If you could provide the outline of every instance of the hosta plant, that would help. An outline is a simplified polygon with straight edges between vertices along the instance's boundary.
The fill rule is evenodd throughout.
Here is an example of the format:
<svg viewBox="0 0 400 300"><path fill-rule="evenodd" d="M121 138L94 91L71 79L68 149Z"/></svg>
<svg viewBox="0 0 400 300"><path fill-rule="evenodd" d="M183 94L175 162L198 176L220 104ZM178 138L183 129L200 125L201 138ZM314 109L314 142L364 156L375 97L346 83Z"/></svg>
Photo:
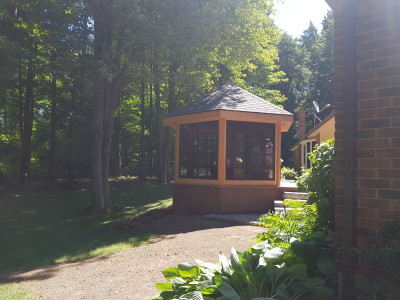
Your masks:
<svg viewBox="0 0 400 300"><path fill-rule="evenodd" d="M273 248L268 242L263 242L244 252L238 252L232 249L230 259L220 253L219 263L213 264L197 261L198 265L183 263L174 268L168 268L162 272L169 283L157 283L157 288L162 291L152 299L185 299L206 300L210 299L231 300L248 300L256 298L269 298L279 300L314 299L328 299L333 295L333 291L325 286L325 279L307 276L307 268L305 264L297 264L288 266L284 264L278 265L274 263L285 251L281 248Z"/></svg>

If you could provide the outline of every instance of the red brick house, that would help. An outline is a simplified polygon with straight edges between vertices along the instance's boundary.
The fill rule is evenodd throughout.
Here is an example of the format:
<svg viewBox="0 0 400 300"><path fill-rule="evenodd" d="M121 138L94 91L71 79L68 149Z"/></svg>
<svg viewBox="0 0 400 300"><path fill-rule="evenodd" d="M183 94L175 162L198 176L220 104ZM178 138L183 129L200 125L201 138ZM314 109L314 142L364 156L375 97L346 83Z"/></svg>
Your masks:
<svg viewBox="0 0 400 300"><path fill-rule="evenodd" d="M335 22L335 107L336 129L335 133L336 143L336 228L337 258L342 275L340 283L342 300L354 298L353 289L354 259L345 249L350 247L368 245L380 229L388 222L400 216L400 5L400 0L325 0L333 9Z"/></svg>

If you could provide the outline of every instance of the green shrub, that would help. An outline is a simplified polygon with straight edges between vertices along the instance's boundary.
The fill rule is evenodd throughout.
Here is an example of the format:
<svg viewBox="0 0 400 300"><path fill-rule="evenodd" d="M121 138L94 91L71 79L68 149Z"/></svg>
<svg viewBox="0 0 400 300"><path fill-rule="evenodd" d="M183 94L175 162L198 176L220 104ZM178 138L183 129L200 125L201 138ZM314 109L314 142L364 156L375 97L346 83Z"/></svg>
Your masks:
<svg viewBox="0 0 400 300"><path fill-rule="evenodd" d="M237 252L232 248L230 259L220 254L219 264L211 264L198 261L199 266L186 263L174 268L168 268L162 272L169 283L160 283L156 285L162 292L152 299L193 299L248 300L259 297L267 297L278 300L315 299L329 299L333 294L332 289L325 287L325 279L307 276L307 268L305 264L297 264L289 266L283 265L276 265L270 262L282 254L282 248L274 248L265 241L244 252Z"/></svg>
<svg viewBox="0 0 400 300"><path fill-rule="evenodd" d="M291 200L285 200L284 205L290 209L286 212L278 214L271 212L261 216L259 220L258 225L265 227L266 231L257 235L257 239L259 242L266 241L274 245L281 247L288 248L290 244L291 239L295 238L297 239L311 234L315 231L319 229L318 220L318 216L315 204L310 205L301 201Z"/></svg>
<svg viewBox="0 0 400 300"><path fill-rule="evenodd" d="M399 219L387 224L379 235L374 245L368 248L360 249L355 249L354 252L360 263L369 268L373 271L366 276L355 276L355 284L358 289L360 294L370 299L398 299L400 291L400 219Z"/></svg>
<svg viewBox="0 0 400 300"><path fill-rule="evenodd" d="M296 178L298 175L296 171L293 168L283 167L281 169L281 177L287 179L296 179Z"/></svg>
<svg viewBox="0 0 400 300"><path fill-rule="evenodd" d="M334 229L334 215L335 183L334 154L334 140L328 140L327 142L320 145L308 156L313 166L309 170L304 170L301 176L297 177L297 184L300 191L309 192L309 203L316 203L318 213L321 222L332 230Z"/></svg>
<svg viewBox="0 0 400 300"><path fill-rule="evenodd" d="M285 265L292 265L301 263L307 266L307 275L323 278L330 287L335 287L337 276L335 268L333 244L333 239L331 234L328 229L321 226L315 204L308 204L300 201L292 200L285 200L285 206L291 209L285 213L277 214L269 213L260 217L259 221L259 225L266 227L266 232L262 233L257 236L258 241L267 241L274 247L281 247L285 250L282 256L278 259L277 263L285 262Z"/></svg>

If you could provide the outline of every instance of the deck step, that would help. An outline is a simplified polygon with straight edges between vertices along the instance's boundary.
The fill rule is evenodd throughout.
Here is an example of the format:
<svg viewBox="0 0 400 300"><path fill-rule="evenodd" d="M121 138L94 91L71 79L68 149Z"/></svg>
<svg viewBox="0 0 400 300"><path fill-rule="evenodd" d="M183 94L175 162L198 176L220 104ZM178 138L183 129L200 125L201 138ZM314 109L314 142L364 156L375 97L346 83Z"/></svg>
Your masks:
<svg viewBox="0 0 400 300"><path fill-rule="evenodd" d="M295 201L303 203L307 203L308 200L300 199L289 199L291 198L283 200L283 202L287 200L291 201Z"/></svg>
<svg viewBox="0 0 400 300"><path fill-rule="evenodd" d="M274 200L274 206L275 208L280 207L288 207L285 204L284 200ZM300 202L304 204L307 203L307 200L293 200L291 201L296 201Z"/></svg>
<svg viewBox="0 0 400 300"><path fill-rule="evenodd" d="M284 207L284 201L282 200L274 200L274 206L275 208L280 207Z"/></svg>
<svg viewBox="0 0 400 300"><path fill-rule="evenodd" d="M302 200L308 200L309 198L309 197L308 193L300 192L284 192L283 197L285 199Z"/></svg>

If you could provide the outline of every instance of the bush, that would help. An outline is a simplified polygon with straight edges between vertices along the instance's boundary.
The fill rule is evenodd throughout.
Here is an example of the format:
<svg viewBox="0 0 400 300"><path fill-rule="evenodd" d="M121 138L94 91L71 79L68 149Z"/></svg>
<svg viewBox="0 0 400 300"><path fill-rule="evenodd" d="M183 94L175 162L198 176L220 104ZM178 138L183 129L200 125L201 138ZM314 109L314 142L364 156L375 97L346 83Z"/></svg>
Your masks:
<svg viewBox="0 0 400 300"><path fill-rule="evenodd" d="M283 167L281 169L281 177L287 179L296 179L296 178L298 175L296 171L293 168Z"/></svg>
<svg viewBox="0 0 400 300"><path fill-rule="evenodd" d="M334 154L334 140L328 140L327 142L320 145L308 156L312 164L311 168L307 170L303 170L302 176L297 177L297 184L300 191L309 192L309 203L315 203L316 205L320 220L324 225L332 230L334 229L334 215L335 183Z"/></svg>
<svg viewBox="0 0 400 300"><path fill-rule="evenodd" d="M333 244L332 234L320 224L315 204L309 204L294 200L286 200L284 205L291 209L283 214L279 214L269 213L260 217L259 225L266 227L266 232L262 233L257 236L258 241L267 241L273 246L285 249L284 254L279 258L278 263L284 262L287 266L301 263L307 266L307 275L323 278L329 287L336 287L337 276L335 268Z"/></svg>
<svg viewBox="0 0 400 300"><path fill-rule="evenodd" d="M288 248L290 244L291 239L295 238L298 239L307 236L320 229L318 222L318 216L315 204L310 205L306 203L294 200L285 200L285 206L290 209L286 213L276 214L271 212L261 216L259 220L258 225L265 227L266 231L257 235L257 239L259 242L266 241L274 245L281 247Z"/></svg>
<svg viewBox="0 0 400 300"><path fill-rule="evenodd" d="M307 275L307 266L301 263L289 266L283 265L277 265L271 262L282 254L282 248L274 248L266 242L257 245L244 252L237 252L232 248L230 259L221 254L218 265L200 262L198 266L186 263L174 268L168 268L162 272L169 283L160 283L155 286L163 291L152 299L193 299L200 300L205 299L248 300L260 297L267 297L284 300L307 299L329 299L333 294L332 289L326 287L324 279L314 277L310 278Z"/></svg>

